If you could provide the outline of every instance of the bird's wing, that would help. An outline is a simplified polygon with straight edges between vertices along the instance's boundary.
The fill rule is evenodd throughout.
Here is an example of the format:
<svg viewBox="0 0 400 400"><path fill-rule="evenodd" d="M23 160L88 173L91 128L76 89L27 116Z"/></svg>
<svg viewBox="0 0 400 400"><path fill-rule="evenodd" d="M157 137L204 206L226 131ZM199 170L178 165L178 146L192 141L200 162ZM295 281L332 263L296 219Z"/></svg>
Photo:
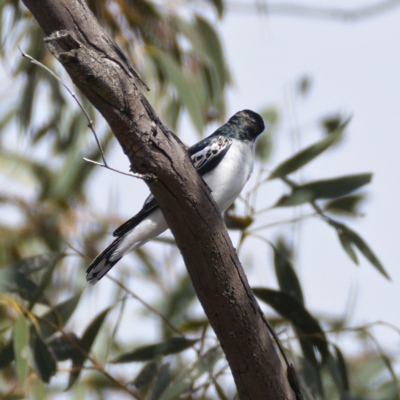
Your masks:
<svg viewBox="0 0 400 400"><path fill-rule="evenodd" d="M117 228L113 233L113 237L120 237L131 230L135 227L155 210L158 209L158 205L153 195L151 193L146 200L141 210L134 216Z"/></svg>
<svg viewBox="0 0 400 400"><path fill-rule="evenodd" d="M187 150L198 173L202 176L216 167L223 158L229 149L233 141L232 139L222 136L211 136L204 139ZM115 230L112 236L120 237L134 228L142 221L154 211L158 209L158 205L153 195L150 195L146 200L142 208L138 213Z"/></svg>
<svg viewBox="0 0 400 400"><path fill-rule="evenodd" d="M188 151L194 165L198 173L202 176L207 173L216 168L227 152L232 144L233 140L230 138L223 136L211 136L203 140L191 147Z"/></svg>

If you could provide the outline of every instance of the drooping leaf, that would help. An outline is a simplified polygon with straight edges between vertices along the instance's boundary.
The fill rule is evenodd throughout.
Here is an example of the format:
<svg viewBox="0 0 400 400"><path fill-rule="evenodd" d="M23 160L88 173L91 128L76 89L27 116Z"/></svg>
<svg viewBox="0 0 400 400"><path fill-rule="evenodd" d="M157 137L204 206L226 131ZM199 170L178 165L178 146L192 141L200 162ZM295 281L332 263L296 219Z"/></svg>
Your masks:
<svg viewBox="0 0 400 400"><path fill-rule="evenodd" d="M293 206L302 204L319 199L326 199L338 197L346 195L371 182L372 174L359 174L330 179L310 182L306 184L300 185L293 187L291 193L282 197L278 201L275 206L280 207Z"/></svg>
<svg viewBox="0 0 400 400"><path fill-rule="evenodd" d="M134 380L133 383L137 389L141 389L149 385L157 373L158 369L157 367L157 363L152 361L144 365L144 366Z"/></svg>
<svg viewBox="0 0 400 400"><path fill-rule="evenodd" d="M46 398L47 390L47 388L43 381L39 379L35 379L30 386L30 399L33 400L42 400Z"/></svg>
<svg viewBox="0 0 400 400"><path fill-rule="evenodd" d="M57 369L55 355L49 347L44 341L37 333L33 333L31 339L31 345L33 353L33 357L37 372L42 381L49 384L51 377L55 375Z"/></svg>
<svg viewBox="0 0 400 400"><path fill-rule="evenodd" d="M14 359L14 342L13 340L9 340L0 350L0 369L2 369L9 365Z"/></svg>
<svg viewBox="0 0 400 400"><path fill-rule="evenodd" d="M343 125L320 141L308 147L297 153L277 166L271 173L269 179L280 178L286 176L299 169L311 161L339 140L340 140L341 136L349 121L346 121Z"/></svg>
<svg viewBox="0 0 400 400"><path fill-rule="evenodd" d="M219 18L221 19L223 15L224 9L224 1L222 0L207 0L211 3L212 3L217 12Z"/></svg>
<svg viewBox="0 0 400 400"><path fill-rule="evenodd" d="M42 293L38 293L39 286L27 276L23 274L19 273L12 273L8 275L8 281L3 280L2 285L4 290L9 292L16 293L23 299L31 302L35 300L42 304L49 305L49 301L46 296Z"/></svg>
<svg viewBox="0 0 400 400"><path fill-rule="evenodd" d="M72 363L72 370L70 373L67 389L66 390L70 389L76 381L80 375L81 369L88 355L100 329L107 315L111 308L107 308L96 317L94 319L89 325L86 329L81 338L79 342L80 346L80 350L78 354L73 358Z"/></svg>
<svg viewBox="0 0 400 400"><path fill-rule="evenodd" d="M358 215L357 208L359 203L365 199L365 196L361 194L356 194L338 198L327 202L324 204L323 209L332 213L348 215Z"/></svg>
<svg viewBox="0 0 400 400"><path fill-rule="evenodd" d="M348 255L355 264L358 265L358 259L356 254L354 250L352 241L348 238L347 234L342 231L343 230L338 230L338 236L341 244L343 248Z"/></svg>
<svg viewBox="0 0 400 400"><path fill-rule="evenodd" d="M10 271L14 271L21 274L28 275L32 273L48 267L48 266L53 264L58 259L64 255L58 252L51 252L49 253L43 254L35 256L22 259L15 262L11 264L7 267Z"/></svg>
<svg viewBox="0 0 400 400"><path fill-rule="evenodd" d="M191 86L190 82L181 69L176 61L168 54L154 49L153 55L157 63L163 68L165 73L169 78L176 89L191 118L196 129L200 134L203 129L203 118L201 112L201 108L193 90L188 90Z"/></svg>
<svg viewBox="0 0 400 400"><path fill-rule="evenodd" d="M221 88L222 88L227 80L226 75L226 70L222 47L220 41L218 34L215 31L212 25L204 18L198 15L197 14L195 21L198 33L199 33L204 47L205 52L208 56L212 62L215 68Z"/></svg>
<svg viewBox="0 0 400 400"><path fill-rule="evenodd" d="M338 346L334 345L333 346L335 352L337 363L343 387L344 392L350 392L349 375L347 366L346 361L341 351Z"/></svg>
<svg viewBox="0 0 400 400"><path fill-rule="evenodd" d="M72 297L65 301L60 303L47 312L45 314L38 318L38 322L40 331L43 338L46 339L57 331L56 327L60 328L64 327L78 305L81 294L79 294ZM55 325L54 327L51 325Z"/></svg>
<svg viewBox="0 0 400 400"><path fill-rule="evenodd" d="M158 400L161 395L165 390L167 388L171 381L170 370L170 364L168 363L164 363L166 364L162 365L154 381L154 382L151 393L149 397L150 400Z"/></svg>
<svg viewBox="0 0 400 400"><path fill-rule="evenodd" d="M354 231L349 228L345 225L331 220L331 226L333 226L336 230L343 247L343 243L346 243L345 246L355 245L358 249L377 270L385 277L389 280L391 280L390 277L379 260L364 240ZM349 253L345 247L346 251L353 260L354 261L353 257ZM352 247L353 253L354 251Z"/></svg>
<svg viewBox="0 0 400 400"><path fill-rule="evenodd" d="M57 361L63 361L71 359L75 359L78 356L79 352L78 348L80 344L79 338L75 334L71 332L71 333L53 338L52 340L47 343L53 353Z"/></svg>
<svg viewBox="0 0 400 400"><path fill-rule="evenodd" d="M168 320L175 325L179 325L182 321L186 321L185 316L189 305L196 297L196 295L191 281L188 275L186 273L176 285L175 289L164 302L163 306L163 313ZM165 323L164 330L165 336L170 336L171 332L168 326Z"/></svg>
<svg viewBox="0 0 400 400"><path fill-rule="evenodd" d="M131 352L125 353L121 355L112 361L112 363L122 363L142 361L148 361L156 358L163 355L175 354L183 351L193 346L199 339L188 340L182 337L173 337L163 342L152 345L141 347Z"/></svg>
<svg viewBox="0 0 400 400"><path fill-rule="evenodd" d="M218 347L213 347L187 368L182 371L171 383L169 387L163 392L159 399L160 400L173 400L179 398L180 395L189 391L193 384L193 381L205 373L210 372L216 363L222 356L222 350Z"/></svg>
<svg viewBox="0 0 400 400"><path fill-rule="evenodd" d="M29 327L24 315L21 313L16 321L14 328L14 350L16 365L17 374L20 385L23 386L28 372L28 358L29 336Z"/></svg>
<svg viewBox="0 0 400 400"><path fill-rule="evenodd" d="M314 343L312 341L300 328L295 326L294 329L299 340L300 345L304 358L302 361L302 375L308 387L313 388L312 393L318 396L323 396L322 371L317 356L315 349Z"/></svg>
<svg viewBox="0 0 400 400"><path fill-rule="evenodd" d="M304 300L302 291L300 283L296 273L291 263L276 247L272 245L272 247L274 254L274 259L275 273L280 287L282 291L289 294L302 304L304 304Z"/></svg>
<svg viewBox="0 0 400 400"><path fill-rule="evenodd" d="M305 309L301 303L289 294L271 289L263 288L252 288L255 296L269 305L281 315L287 319L294 325L302 330L318 349L324 359L328 356L329 352L326 337L318 321Z"/></svg>

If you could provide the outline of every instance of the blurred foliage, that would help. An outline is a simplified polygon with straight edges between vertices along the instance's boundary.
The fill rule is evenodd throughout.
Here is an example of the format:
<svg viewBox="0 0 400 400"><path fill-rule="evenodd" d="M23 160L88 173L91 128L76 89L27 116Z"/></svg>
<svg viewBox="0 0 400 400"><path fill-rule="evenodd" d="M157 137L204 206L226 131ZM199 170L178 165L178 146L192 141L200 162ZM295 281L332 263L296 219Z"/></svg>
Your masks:
<svg viewBox="0 0 400 400"><path fill-rule="evenodd" d="M88 184L97 168L81 161L83 155L97 161L100 156L84 117L73 101L52 76L20 56L17 45L34 58L53 69L68 83L68 78L43 46L41 30L20 2L7 0L0 2L3 79L0 113L0 199L2 219L0 223L0 399L50 399L68 387L70 398L104 398L110 394L125 398L150 399L228 399L236 396L225 358L196 299L194 290L178 258L173 240L162 238L157 245L171 250L153 252L147 246L136 251L137 270L118 268L117 278L104 279L99 285L109 284L99 297L86 288L83 273L85 266L101 249L109 231L120 222L118 215L100 215L93 210L87 196ZM341 141L349 122L338 115L319 120L319 140L279 163L271 172L264 168L274 149L284 116L281 110L273 106L260 110L267 130L257 143L256 153L260 166L255 185L225 214L226 226L239 234L238 253L242 255L244 242L261 240L271 251L272 259L262 261L268 266L273 265L278 288L260 282L254 293L266 307L270 322L279 334L288 356L294 363L304 399L400 399L398 378L394 366L398 360L386 353L373 335L374 324L349 329L346 319L314 315L307 307L307 295L296 272L296 260L286 232L284 236L272 228L286 223L267 224L271 215L304 204L313 210L311 214L302 213L289 223L298 223L311 216L318 218L337 234L339 243L352 262L358 263L358 250L382 276L389 278L386 270L365 240L345 223L347 218L360 216L359 206L365 195L360 189L371 181L371 173L297 182L295 173ZM90 0L89 6L129 58L151 90L146 95L166 123L175 131L184 111L200 136L208 123L225 121L225 96L231 80L214 20L224 15L223 0L210 0L197 9L193 2L163 3L144 0L131 2L127 0L100 1ZM112 135L88 102L78 94L80 101L89 112L105 152L111 148ZM279 180L291 190L269 206L260 197L264 188ZM295 85L301 99L310 95L312 81L306 76ZM355 341L359 351L348 355L339 346L343 337ZM135 341L135 331L145 329L145 342ZM131 275L140 286L139 294L131 290ZM265 256L260 246L259 259Z"/></svg>

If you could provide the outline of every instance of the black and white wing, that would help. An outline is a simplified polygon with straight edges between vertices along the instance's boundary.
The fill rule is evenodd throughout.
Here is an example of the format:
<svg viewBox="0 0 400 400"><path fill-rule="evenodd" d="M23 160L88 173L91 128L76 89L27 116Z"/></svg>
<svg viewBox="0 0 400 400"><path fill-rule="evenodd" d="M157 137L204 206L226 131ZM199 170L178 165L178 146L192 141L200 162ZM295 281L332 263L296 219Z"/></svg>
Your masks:
<svg viewBox="0 0 400 400"><path fill-rule="evenodd" d="M232 145L233 139L223 136L210 136L191 147L188 151L194 165L199 174L202 176L214 169L221 161Z"/></svg>
<svg viewBox="0 0 400 400"><path fill-rule="evenodd" d="M232 139L222 136L211 136L204 139L187 150L196 169L201 176L209 172L217 166L223 158L229 149L233 141ZM115 230L113 234L114 237L120 237L130 231L134 228L159 207L153 195L150 195L146 200L142 208L138 213Z"/></svg>
<svg viewBox="0 0 400 400"><path fill-rule="evenodd" d="M113 232L113 237L120 237L134 228L155 210L158 209L158 205L153 195L151 193L146 200L141 210L134 216L124 223Z"/></svg>

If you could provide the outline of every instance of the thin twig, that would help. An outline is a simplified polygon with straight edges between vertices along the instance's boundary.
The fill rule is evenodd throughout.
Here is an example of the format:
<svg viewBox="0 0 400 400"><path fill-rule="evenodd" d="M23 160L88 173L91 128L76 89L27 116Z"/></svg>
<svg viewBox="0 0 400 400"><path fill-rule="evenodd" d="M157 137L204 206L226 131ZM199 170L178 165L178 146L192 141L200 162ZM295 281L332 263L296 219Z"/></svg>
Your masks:
<svg viewBox="0 0 400 400"><path fill-rule="evenodd" d="M93 122L90 117L88 113L78 98L72 90L63 82L61 78L46 66L35 59L21 50L21 49L18 45L18 48L21 53L23 57L29 59L31 63L37 65L43 69L51 75L63 86L76 102L86 118L88 122L88 127L92 133L94 137L102 158L103 164L92 160L90 160L84 157L83 159L88 162L92 163L110 170L121 174L145 180L156 180L156 176L152 174L142 174L130 172L129 173L110 167L106 161L104 152L98 137L93 126Z"/></svg>
<svg viewBox="0 0 400 400"><path fill-rule="evenodd" d="M247 233L251 235L255 232L277 226L290 223L294 223L318 215L317 211L314 213L308 214L300 216L296 218L289 219L280 221L273 223L268 224L257 227L248 231Z"/></svg>

